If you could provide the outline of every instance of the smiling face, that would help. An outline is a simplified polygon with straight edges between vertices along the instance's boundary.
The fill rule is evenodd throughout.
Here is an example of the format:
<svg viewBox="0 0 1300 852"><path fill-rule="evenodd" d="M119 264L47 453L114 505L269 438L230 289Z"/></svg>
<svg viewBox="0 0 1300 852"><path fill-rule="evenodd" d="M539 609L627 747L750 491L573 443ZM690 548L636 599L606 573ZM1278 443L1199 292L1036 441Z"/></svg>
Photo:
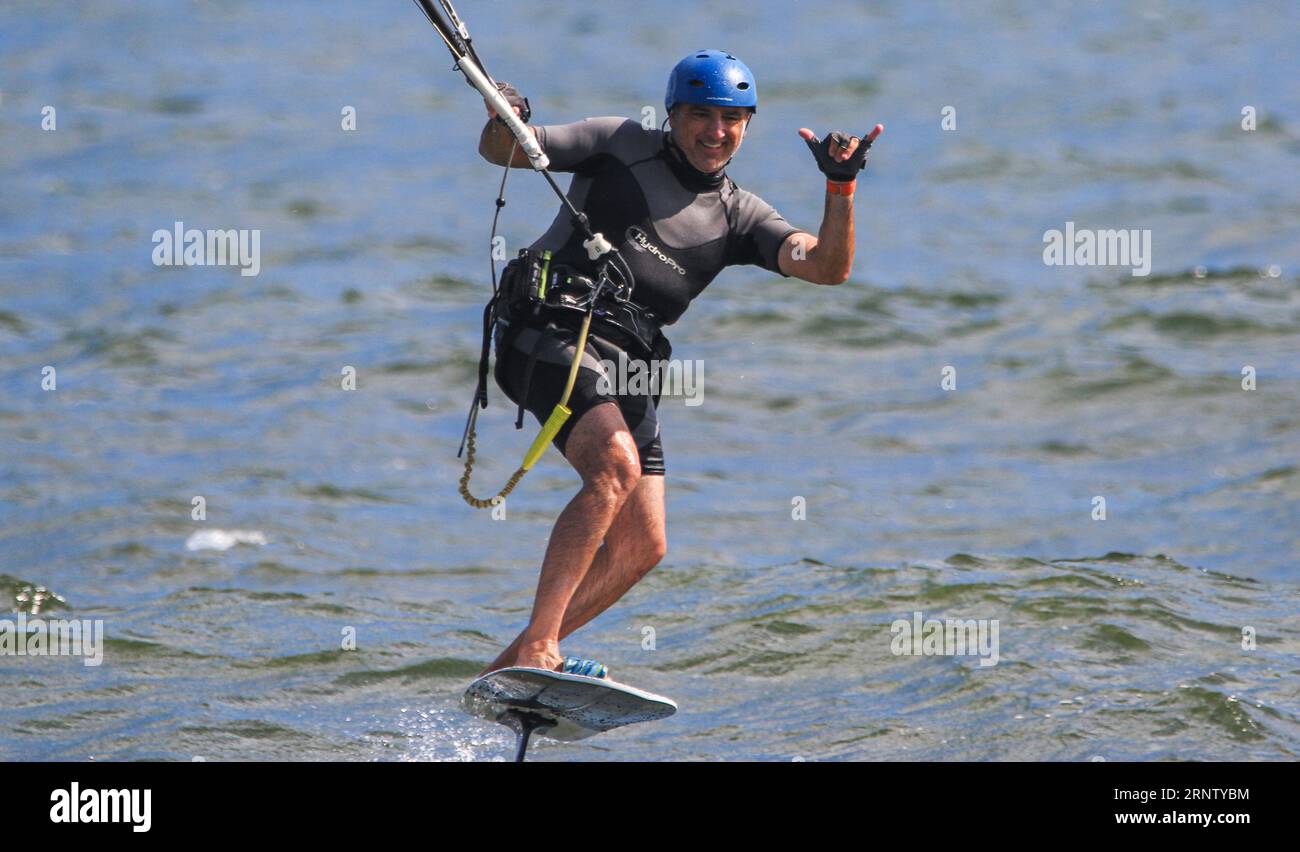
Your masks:
<svg viewBox="0 0 1300 852"><path fill-rule="evenodd" d="M678 104L670 114L673 139L694 168L705 173L714 173L722 169L739 148L747 123L754 113L748 108L684 104Z"/></svg>

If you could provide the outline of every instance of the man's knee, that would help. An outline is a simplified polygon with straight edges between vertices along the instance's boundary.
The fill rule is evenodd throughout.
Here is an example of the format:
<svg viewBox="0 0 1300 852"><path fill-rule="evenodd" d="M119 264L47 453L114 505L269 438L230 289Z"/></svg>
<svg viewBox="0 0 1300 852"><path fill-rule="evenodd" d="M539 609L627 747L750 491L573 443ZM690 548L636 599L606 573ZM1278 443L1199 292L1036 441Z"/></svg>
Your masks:
<svg viewBox="0 0 1300 852"><path fill-rule="evenodd" d="M640 479L640 462L637 448L617 406L611 404L596 406L584 414L575 426L566 446L566 455L582 477L585 486L620 506L636 488Z"/></svg>
<svg viewBox="0 0 1300 852"><path fill-rule="evenodd" d="M614 561L634 571L638 580L646 575L663 560L667 552L667 544L665 532L661 524L648 523L631 528L622 528L616 531L611 530L611 536L606 538L606 542L610 547Z"/></svg>
<svg viewBox="0 0 1300 852"><path fill-rule="evenodd" d="M643 576L647 574L665 558L667 551L667 545L666 536L662 528L651 533L647 540L642 564L639 568L639 572Z"/></svg>
<svg viewBox="0 0 1300 852"><path fill-rule="evenodd" d="M636 454L635 447L631 447L631 452L617 440L618 436L614 436L608 447L584 477L584 486L593 490L616 505L621 506L636 489L641 477L639 460Z"/></svg>

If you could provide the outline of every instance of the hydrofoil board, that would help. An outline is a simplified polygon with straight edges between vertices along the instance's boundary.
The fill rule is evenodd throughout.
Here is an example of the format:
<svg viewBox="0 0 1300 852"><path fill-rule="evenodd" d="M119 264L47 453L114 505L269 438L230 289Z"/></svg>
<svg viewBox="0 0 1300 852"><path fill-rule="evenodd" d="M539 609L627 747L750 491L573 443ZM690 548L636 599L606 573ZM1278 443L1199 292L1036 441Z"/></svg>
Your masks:
<svg viewBox="0 0 1300 852"><path fill-rule="evenodd" d="M520 736L516 760L522 761L531 733L562 741L574 741L629 724L666 718L676 712L677 706L671 699L610 680L535 668L509 667L488 674L474 681L465 692L462 705L471 714L509 726Z"/></svg>

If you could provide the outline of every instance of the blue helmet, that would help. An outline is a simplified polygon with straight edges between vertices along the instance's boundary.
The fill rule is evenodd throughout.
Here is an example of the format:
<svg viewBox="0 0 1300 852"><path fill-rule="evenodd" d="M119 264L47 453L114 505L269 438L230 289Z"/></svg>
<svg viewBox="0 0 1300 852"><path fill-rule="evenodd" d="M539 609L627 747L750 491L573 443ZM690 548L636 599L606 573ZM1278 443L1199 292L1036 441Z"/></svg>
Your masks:
<svg viewBox="0 0 1300 852"><path fill-rule="evenodd" d="M729 53L719 50L699 50L682 59L670 72L665 99L665 107L669 113L678 102L716 106L747 107L756 112L757 106L756 84L752 72L742 61Z"/></svg>

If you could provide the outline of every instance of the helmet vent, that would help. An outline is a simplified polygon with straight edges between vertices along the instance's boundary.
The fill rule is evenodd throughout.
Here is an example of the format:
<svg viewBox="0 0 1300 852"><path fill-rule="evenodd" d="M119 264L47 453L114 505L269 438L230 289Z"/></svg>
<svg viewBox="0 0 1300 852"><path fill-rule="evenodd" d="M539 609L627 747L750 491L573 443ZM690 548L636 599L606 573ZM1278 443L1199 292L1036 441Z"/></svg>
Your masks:
<svg viewBox="0 0 1300 852"><path fill-rule="evenodd" d="M702 88L706 85L704 82L698 79L693 79L689 81L689 85L694 88Z"/></svg>
<svg viewBox="0 0 1300 852"><path fill-rule="evenodd" d="M750 84L747 82L742 81L737 84L737 89L745 90L749 88Z"/></svg>

